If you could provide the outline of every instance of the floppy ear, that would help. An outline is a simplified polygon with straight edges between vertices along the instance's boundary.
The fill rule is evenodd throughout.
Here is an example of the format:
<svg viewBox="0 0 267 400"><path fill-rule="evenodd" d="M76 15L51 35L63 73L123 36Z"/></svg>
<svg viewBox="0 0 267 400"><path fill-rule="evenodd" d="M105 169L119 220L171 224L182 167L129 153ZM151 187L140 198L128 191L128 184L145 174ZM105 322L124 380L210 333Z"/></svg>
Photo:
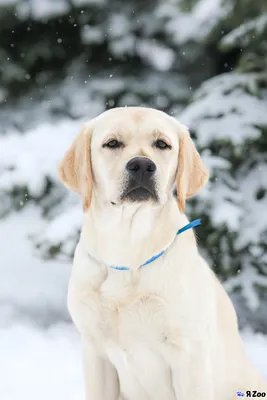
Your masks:
<svg viewBox="0 0 267 400"><path fill-rule="evenodd" d="M200 156L191 138L188 130L184 126L180 125L179 150L178 162L177 185L177 191L178 205L181 212L184 212L185 208L185 200L193 196L206 184L209 178L209 174L208 170L202 161Z"/></svg>
<svg viewBox="0 0 267 400"><path fill-rule="evenodd" d="M88 128L83 128L74 141L61 162L58 169L59 177L66 186L73 191L81 195L83 202L83 210L86 211L90 206L92 194L92 178L91 159L90 152L91 136Z"/></svg>

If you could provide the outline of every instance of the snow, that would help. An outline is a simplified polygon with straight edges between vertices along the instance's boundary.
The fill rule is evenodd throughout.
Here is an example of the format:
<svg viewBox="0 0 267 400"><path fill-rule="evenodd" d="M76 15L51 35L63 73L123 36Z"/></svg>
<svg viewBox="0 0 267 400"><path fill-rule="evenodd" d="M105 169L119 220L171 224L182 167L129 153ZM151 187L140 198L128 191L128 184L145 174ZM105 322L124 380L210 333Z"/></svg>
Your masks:
<svg viewBox="0 0 267 400"><path fill-rule="evenodd" d="M84 387L82 369L81 345L78 333L70 324L58 324L44 330L29 324L17 324L0 329L0 376L5 378L0 380L0 398L4 400L54 400L58 399L71 400L84 400ZM255 334L248 331L243 333L247 352L250 359L267 379L267 337L260 334Z"/></svg>
<svg viewBox="0 0 267 400"><path fill-rule="evenodd" d="M121 13L114 13L110 15L108 23L109 36L113 39L124 37L128 35L130 35L129 34L131 30L131 26L129 18L125 14Z"/></svg>
<svg viewBox="0 0 267 400"><path fill-rule="evenodd" d="M72 3L76 6L80 7L81 6L88 6L88 5L103 6L105 4L106 0L72 0Z"/></svg>
<svg viewBox="0 0 267 400"><path fill-rule="evenodd" d="M31 14L34 20L35 19L40 19L60 16L65 14L69 9L69 4L67 0L31 0L30 5L31 3Z"/></svg>
<svg viewBox="0 0 267 400"><path fill-rule="evenodd" d="M228 34L223 37L220 44L224 49L229 48L236 46L246 47L248 45L257 37L263 34L267 29L267 13L266 13L254 19L244 23L240 26L233 30Z"/></svg>
<svg viewBox="0 0 267 400"><path fill-rule="evenodd" d="M81 29L81 37L82 43L87 45L90 44L95 44L100 43L103 41L104 35L103 31L98 27L93 27L88 25L84 25Z"/></svg>
<svg viewBox="0 0 267 400"><path fill-rule="evenodd" d="M246 330L241 334L245 344L247 354L252 363L258 368L261 372L265 379L267 379L267 336L260 333L254 333L250 330Z"/></svg>
<svg viewBox="0 0 267 400"><path fill-rule="evenodd" d="M8 136L0 136L0 143L1 153L0 168L3 172L0 176L0 188L7 191L15 187L27 187L30 195L34 197L39 197L44 193L47 178L54 180L56 179L57 166L60 159L63 155L71 141L77 134L81 126L82 121L65 121L54 125L48 124L40 124L34 130L30 130L26 136L14 131L10 132Z"/></svg>
<svg viewBox="0 0 267 400"><path fill-rule="evenodd" d="M234 231L239 229L240 224L240 220L242 216L243 213L238 204L235 204L231 202L224 201L219 203L217 206L215 206L211 213L212 220L214 223L214 225L218 227L226 223L230 231ZM216 194L219 198L219 190L217 190Z"/></svg>
<svg viewBox="0 0 267 400"><path fill-rule="evenodd" d="M26 207L17 213L15 212L11 215L1 220L0 227L0 252L1 256L0 265L0 327L3 322L2 319L4 314L6 319L11 321L15 318L31 318L42 323L50 322L54 320L64 320L69 319L66 306L66 297L70 268L70 263L62 263L58 261L45 261L40 259L31 242L31 237L38 233L42 232L46 226L46 222L42 219L41 210L32 205Z"/></svg>
<svg viewBox="0 0 267 400"><path fill-rule="evenodd" d="M65 207L67 211L60 214L55 217L43 230L41 234L36 236L34 240L35 244L37 245L42 256L45 257L49 254L51 244L53 244L53 247L60 247L60 252L56 255L58 260L67 260L71 259L75 249L77 242L78 234L80 230L82 223L82 208L80 202L76 201L75 203Z"/></svg>
<svg viewBox="0 0 267 400"><path fill-rule="evenodd" d="M50 18L60 17L67 13L70 8L70 4L69 4L68 0L30 0L26 2L22 2L18 0L8 0L9 4L10 5L14 4L16 6L16 10L17 14L22 20L30 17L34 20L46 20ZM2 4L3 0L1 0ZM6 0L3 1L6 2Z"/></svg>
<svg viewBox="0 0 267 400"><path fill-rule="evenodd" d="M261 275L248 265L245 261L242 266L242 270L236 277L229 278L225 284L225 288L230 292L237 288L241 287L243 296L247 299L248 305L252 311L257 311L260 306L260 302L259 297L257 291L257 287L261 287L263 288L267 286L267 280L266 276Z"/></svg>
<svg viewBox="0 0 267 400"><path fill-rule="evenodd" d="M243 195L244 201L244 214L242 222L242 234L237 241L237 246L239 249L246 246L250 243L255 244L260 242L264 231L267 233L266 218L263 218L266 212L267 202L265 197L258 199L255 203L255 195L259 189L266 187L267 166L266 163L259 162L257 167L246 174L246 178L240 181L240 190Z"/></svg>
<svg viewBox="0 0 267 400"><path fill-rule="evenodd" d="M0 384L0 399L5 400L54 400L58 399L71 400L80 400L84 399L80 343L79 342L78 335L72 327L65 324L61 324L55 325L46 329L41 329L29 324L15 324L0 329L0 373L1 377Z"/></svg>
<svg viewBox="0 0 267 400"><path fill-rule="evenodd" d="M235 185L224 182L225 177L220 179L219 183L215 183L207 185L206 190L202 196L205 195L208 203L212 195L213 201L210 207L209 213L213 226L220 230L223 225L227 226L228 234L236 233L237 237L234 243L234 252L240 255L240 262L242 269L239 274L226 280L225 285L229 293L233 293L236 289L240 289L244 297L249 308L254 312L260 309L262 299L259 295L259 287L264 291L267 286L267 277L261 273L255 262L263 269L266 264L266 257L264 260L264 249L267 232L266 221L266 197L256 200L257 191L261 188L265 187L267 172L266 164L259 163L259 168L255 168L244 174L245 175L238 174ZM233 259L229 265L233 265Z"/></svg>
<svg viewBox="0 0 267 400"><path fill-rule="evenodd" d="M255 141L261 137L263 128L267 125L266 105L262 99L260 88L260 76L252 73L229 73L218 76L207 81L196 91L193 101L180 116L182 122L189 126L191 130L196 131L198 147L206 149L203 152L203 159L211 169L212 173L216 172L219 182L208 186L210 193L214 200L211 210L212 223L218 227L225 223L230 231L238 231L238 237L235 248L239 251L252 243L259 243L266 228L266 221L263 217L266 207L266 198L254 200L258 190L265 187L267 169L264 156L259 153L255 161L258 167L252 169L247 165L249 161L245 162L240 170L234 168L229 162L231 155L211 154L209 148L214 141L225 143L229 142L229 151L233 152L235 157L241 158L244 152L251 141Z"/></svg>
<svg viewBox="0 0 267 400"><path fill-rule="evenodd" d="M215 28L217 24L227 16L231 11L232 6L230 2L226 4L221 0L199 0L192 9L187 12L177 12L177 6L170 3L159 7L158 12L160 16L169 16L169 21L166 26L167 32L172 36L174 41L178 44L183 44L192 40L197 41L195 42L201 41Z"/></svg>
<svg viewBox="0 0 267 400"><path fill-rule="evenodd" d="M112 54L116 56L122 56L127 54L132 55L134 54L135 50L135 45L136 41L134 35L128 34L130 35L128 35L124 37L114 39L113 41L109 43L109 48Z"/></svg>
<svg viewBox="0 0 267 400"><path fill-rule="evenodd" d="M73 0L70 2L67 0L30 0L27 2L21 2L18 0L1 0L0 6L10 6L14 5L17 6L17 11L22 19L29 17L29 15L35 20L39 20L52 18L59 17L66 14L71 7L71 3L78 7L87 6L97 6L99 7L105 5L105 0Z"/></svg>
<svg viewBox="0 0 267 400"><path fill-rule="evenodd" d="M0 7L14 6L18 1L19 0L1 0L0 5Z"/></svg>
<svg viewBox="0 0 267 400"><path fill-rule="evenodd" d="M174 51L163 46L157 43L153 40L147 40L139 40L136 47L137 52L144 60L150 64L156 69L160 71L169 71L173 64L175 59L175 55Z"/></svg>
<svg viewBox="0 0 267 400"><path fill-rule="evenodd" d="M267 120L266 105L260 97L255 96L256 88L259 76L255 74L228 73L217 76L205 82L197 91L194 96L194 102L186 108L185 112L181 114L181 119L184 124L189 125L191 129L198 128L198 142L200 146L207 146L216 136L216 140L225 140L229 139L233 144L239 145L243 143L245 139L254 139L259 137L261 133L257 126L263 126L267 125Z"/></svg>

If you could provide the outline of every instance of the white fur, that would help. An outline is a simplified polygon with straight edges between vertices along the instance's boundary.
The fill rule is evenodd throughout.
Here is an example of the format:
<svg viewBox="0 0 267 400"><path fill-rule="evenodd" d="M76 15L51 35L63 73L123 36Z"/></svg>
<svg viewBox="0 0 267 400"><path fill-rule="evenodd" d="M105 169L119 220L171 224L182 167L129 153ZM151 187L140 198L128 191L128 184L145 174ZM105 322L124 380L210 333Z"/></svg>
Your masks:
<svg viewBox="0 0 267 400"><path fill-rule="evenodd" d="M171 177L176 171L175 151L169 156L172 167L163 180L161 173L157 178L166 182L159 190L165 193L158 207L151 203L123 204L112 205L108 200L109 188L93 187L91 206L85 214L80 240L76 249L68 296L68 306L73 320L81 334L84 350L84 371L86 386L86 400L233 400L237 398L236 391L257 390L267 392L267 386L247 359L238 331L236 316L233 306L224 289L198 252L193 230L189 230L176 237L176 231L188 223L186 216L180 212L170 189L174 183ZM110 187L111 196L115 196L117 184L120 180L123 165L118 158L117 162L122 167L115 170L115 187L100 168L107 168L113 161L109 158L102 159L102 167L98 164L100 157L93 132L92 143L92 164L96 187L99 180ZM110 127L109 121L120 117L126 130L125 115L130 121L128 125L134 130L130 110L119 109L105 114L97 119L97 130L104 132ZM143 146L141 138L137 138L129 150L128 158L138 155ZM164 255L149 265L142 268L137 267L164 248L169 248ZM130 271L120 271L112 269L108 265L125 265L130 267ZM153 111L164 129L165 116ZM157 154L157 166L167 162ZM177 157L178 142L174 145ZM145 134L141 124L140 133Z"/></svg>

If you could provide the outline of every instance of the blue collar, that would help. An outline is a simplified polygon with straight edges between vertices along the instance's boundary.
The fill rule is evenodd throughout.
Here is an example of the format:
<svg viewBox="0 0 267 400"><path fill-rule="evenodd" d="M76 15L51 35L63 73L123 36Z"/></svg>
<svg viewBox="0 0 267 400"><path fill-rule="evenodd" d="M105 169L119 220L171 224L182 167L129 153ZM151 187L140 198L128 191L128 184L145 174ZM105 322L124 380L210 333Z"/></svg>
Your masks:
<svg viewBox="0 0 267 400"><path fill-rule="evenodd" d="M176 235L178 235L182 233L187 230L200 225L201 223L201 219L196 219L198 220L195 220L186 225L177 231ZM140 268L147 265L151 263L157 259L165 253L167 249L165 249L149 259L138 268ZM112 268L116 270L124 271L126 270L130 270L130 268L129 267L121 266L110 266L110 268Z"/></svg>

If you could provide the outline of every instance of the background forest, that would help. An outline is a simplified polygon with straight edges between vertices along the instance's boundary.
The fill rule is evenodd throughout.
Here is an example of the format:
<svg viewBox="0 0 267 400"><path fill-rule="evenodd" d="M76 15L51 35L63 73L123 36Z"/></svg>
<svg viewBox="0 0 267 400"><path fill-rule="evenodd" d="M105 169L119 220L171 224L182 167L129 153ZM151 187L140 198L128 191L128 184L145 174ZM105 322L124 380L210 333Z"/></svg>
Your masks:
<svg viewBox="0 0 267 400"><path fill-rule="evenodd" d="M171 114L188 126L205 162L211 171L211 180L205 189L186 204L189 219L202 218L203 224L198 230L199 246L213 269L219 276L234 302L249 351L263 372L267 373L267 339L263 337L267 331L267 4L265 0L0 0L0 332L0 352L7 355L1 368L9 374L5 382L0 384L0 397L4 400L27 399L37 399L35 391L42 385L44 399L51 398L52 388L58 387L59 398L72 399L82 390L79 360L79 343L70 321L66 307L66 293L72 255L78 238L82 215L80 198L66 191L58 181L56 169L59 161L83 122L109 108L136 105L155 107ZM12 384L11 373L14 365L19 376L17 385ZM24 377L35 369L35 384ZM49 383L45 384L37 368L43 368ZM10 343L18 349L7 354Z"/></svg>

